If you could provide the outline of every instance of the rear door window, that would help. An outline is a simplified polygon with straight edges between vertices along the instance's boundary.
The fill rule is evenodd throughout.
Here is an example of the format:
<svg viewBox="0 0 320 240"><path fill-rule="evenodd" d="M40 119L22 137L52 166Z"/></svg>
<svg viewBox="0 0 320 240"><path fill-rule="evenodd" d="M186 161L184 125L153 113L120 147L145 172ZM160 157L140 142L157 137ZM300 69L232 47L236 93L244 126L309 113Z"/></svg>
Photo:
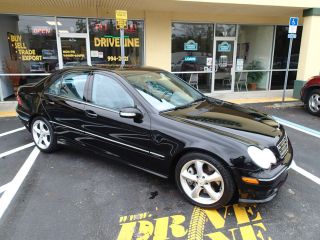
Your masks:
<svg viewBox="0 0 320 240"><path fill-rule="evenodd" d="M89 74L90 73L70 73L64 75L61 82L60 91L59 95L65 97L77 100L84 100L84 94L86 82L88 78Z"/></svg>

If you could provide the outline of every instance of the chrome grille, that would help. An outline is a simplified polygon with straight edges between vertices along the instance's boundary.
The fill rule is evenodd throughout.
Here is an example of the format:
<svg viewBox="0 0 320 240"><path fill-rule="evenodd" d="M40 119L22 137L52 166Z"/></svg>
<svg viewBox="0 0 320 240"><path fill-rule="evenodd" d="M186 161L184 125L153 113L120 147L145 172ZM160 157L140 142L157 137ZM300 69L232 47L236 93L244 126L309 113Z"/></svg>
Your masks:
<svg viewBox="0 0 320 240"><path fill-rule="evenodd" d="M285 133L282 139L281 139L277 145L277 148L281 159L283 159L287 153L288 151L288 139L286 134Z"/></svg>

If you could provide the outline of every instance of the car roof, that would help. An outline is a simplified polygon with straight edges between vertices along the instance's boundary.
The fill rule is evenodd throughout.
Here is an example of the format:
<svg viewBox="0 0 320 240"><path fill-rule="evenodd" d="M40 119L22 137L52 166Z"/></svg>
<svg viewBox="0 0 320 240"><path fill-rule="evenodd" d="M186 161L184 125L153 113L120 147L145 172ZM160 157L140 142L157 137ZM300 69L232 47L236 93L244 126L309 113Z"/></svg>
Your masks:
<svg viewBox="0 0 320 240"><path fill-rule="evenodd" d="M163 71L163 70L158 68L145 66L126 66L123 68L118 67L120 66L110 67L104 67L86 66L76 66L72 67L68 67L57 71L56 73L62 73L68 71L103 71L112 72L125 77L126 76L131 74L134 72L156 72Z"/></svg>

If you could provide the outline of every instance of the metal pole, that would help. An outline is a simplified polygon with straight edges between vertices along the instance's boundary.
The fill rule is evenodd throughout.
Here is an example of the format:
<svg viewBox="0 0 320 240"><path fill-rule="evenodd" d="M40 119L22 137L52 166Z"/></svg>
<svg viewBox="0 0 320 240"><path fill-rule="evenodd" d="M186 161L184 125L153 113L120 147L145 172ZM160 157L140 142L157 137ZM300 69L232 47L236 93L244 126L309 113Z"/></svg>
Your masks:
<svg viewBox="0 0 320 240"><path fill-rule="evenodd" d="M290 58L291 54L292 44L293 39L291 37L290 39L289 48L288 52L287 63L286 70L285 79L283 93L282 99L282 103L284 103L285 99L285 94L287 86L288 75L290 64Z"/></svg>
<svg viewBox="0 0 320 240"><path fill-rule="evenodd" d="M125 64L125 55L124 40L124 29L120 29L120 38L121 54L121 68L123 68Z"/></svg>

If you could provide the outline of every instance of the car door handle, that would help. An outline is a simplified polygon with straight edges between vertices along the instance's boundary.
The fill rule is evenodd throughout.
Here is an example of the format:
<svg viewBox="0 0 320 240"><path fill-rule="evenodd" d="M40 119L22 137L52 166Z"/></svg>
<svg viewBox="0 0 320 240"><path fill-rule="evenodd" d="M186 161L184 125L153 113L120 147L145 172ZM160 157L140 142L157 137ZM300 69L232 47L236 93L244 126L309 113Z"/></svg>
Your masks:
<svg viewBox="0 0 320 240"><path fill-rule="evenodd" d="M95 118L98 116L94 111L90 110L86 110L85 112L88 117Z"/></svg>

